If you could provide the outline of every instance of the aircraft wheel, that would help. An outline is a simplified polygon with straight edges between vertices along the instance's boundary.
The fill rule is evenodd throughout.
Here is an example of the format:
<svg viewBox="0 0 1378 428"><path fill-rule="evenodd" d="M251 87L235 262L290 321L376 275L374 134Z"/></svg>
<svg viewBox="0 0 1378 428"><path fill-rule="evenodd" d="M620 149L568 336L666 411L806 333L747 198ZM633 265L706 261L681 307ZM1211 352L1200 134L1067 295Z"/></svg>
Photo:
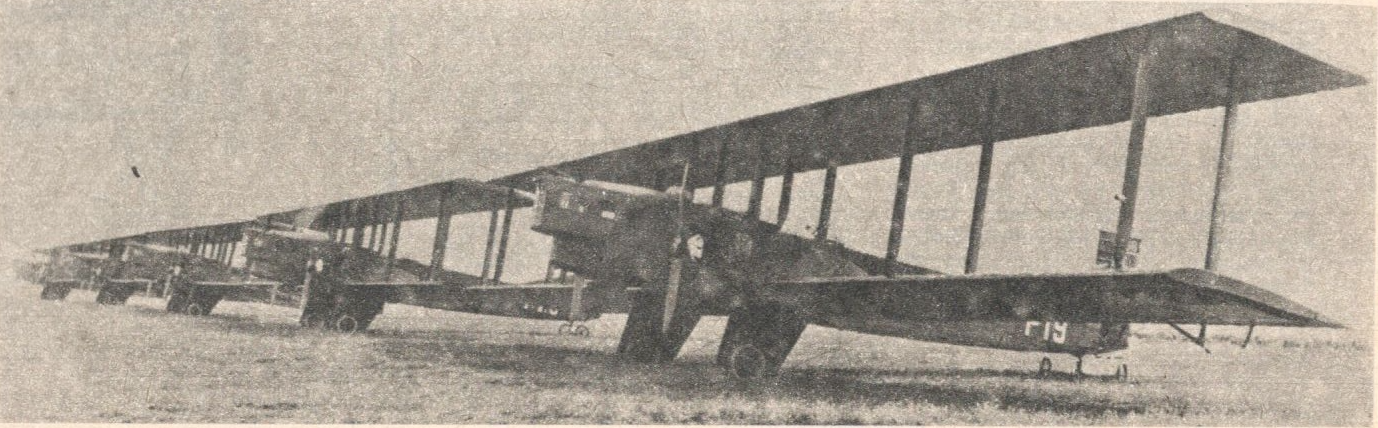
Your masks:
<svg viewBox="0 0 1378 428"><path fill-rule="evenodd" d="M43 300L51 300L53 301L65 299L65 294L59 285L45 285L42 290L40 298Z"/></svg>
<svg viewBox="0 0 1378 428"><path fill-rule="evenodd" d="M189 303L186 308L185 311L187 315L196 316L202 316L207 314L207 311L200 304L194 303Z"/></svg>
<svg viewBox="0 0 1378 428"><path fill-rule="evenodd" d="M366 317L358 319L358 324L357 331L367 331L369 328L374 318L370 316L371 317Z"/></svg>
<svg viewBox="0 0 1378 428"><path fill-rule="evenodd" d="M561 324L558 329L558 334L563 335L572 334L571 329L572 325L567 323L565 324Z"/></svg>
<svg viewBox="0 0 1378 428"><path fill-rule="evenodd" d="M336 321L334 326L336 330L346 334L352 334L359 330L360 322L350 315L342 315Z"/></svg>
<svg viewBox="0 0 1378 428"><path fill-rule="evenodd" d="M764 352L756 346L749 344L744 344L733 349L728 362L729 363L728 370L730 376L737 379L753 379L758 378L766 374L769 363L768 359Z"/></svg>
<svg viewBox="0 0 1378 428"><path fill-rule="evenodd" d="M318 318L315 314L307 313L303 314L299 323L301 327L311 328L318 327L320 323Z"/></svg>
<svg viewBox="0 0 1378 428"><path fill-rule="evenodd" d="M1116 375L1116 379L1120 381L1127 381L1129 378L1129 369L1127 364L1122 364L1117 368Z"/></svg>
<svg viewBox="0 0 1378 428"><path fill-rule="evenodd" d="M574 327L572 333L573 335L582 336L586 336L586 337L590 335L590 330L586 326L582 325L577 325L579 326Z"/></svg>
<svg viewBox="0 0 1378 428"><path fill-rule="evenodd" d="M1047 357L1043 357L1039 364L1039 368L1037 374L1040 378L1049 376L1052 373L1053 367L1051 359Z"/></svg>
<svg viewBox="0 0 1378 428"><path fill-rule="evenodd" d="M179 293L172 293L168 298L165 310L172 313L184 312L183 300L186 298Z"/></svg>

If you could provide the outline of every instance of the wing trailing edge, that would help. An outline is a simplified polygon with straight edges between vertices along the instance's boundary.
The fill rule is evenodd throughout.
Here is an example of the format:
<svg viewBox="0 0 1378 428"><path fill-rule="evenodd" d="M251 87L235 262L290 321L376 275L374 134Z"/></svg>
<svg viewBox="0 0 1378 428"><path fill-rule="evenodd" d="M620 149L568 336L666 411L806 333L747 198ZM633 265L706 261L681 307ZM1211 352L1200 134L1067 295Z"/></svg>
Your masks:
<svg viewBox="0 0 1378 428"><path fill-rule="evenodd" d="M898 322L983 321L1025 320L1103 323L1154 323L1281 326L1342 328L1343 326L1289 299L1248 283L1200 269L1177 269L1168 271L1022 275L982 275L813 278L767 284L761 291L763 298L798 308L820 324L855 325L858 321L889 325Z"/></svg>

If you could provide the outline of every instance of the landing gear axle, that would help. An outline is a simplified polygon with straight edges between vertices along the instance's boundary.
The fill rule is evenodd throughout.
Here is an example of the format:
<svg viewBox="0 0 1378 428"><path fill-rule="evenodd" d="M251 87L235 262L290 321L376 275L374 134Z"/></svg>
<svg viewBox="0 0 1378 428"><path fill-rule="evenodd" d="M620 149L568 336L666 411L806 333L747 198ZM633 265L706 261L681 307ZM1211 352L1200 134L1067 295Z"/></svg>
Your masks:
<svg viewBox="0 0 1378 428"><path fill-rule="evenodd" d="M590 330L584 323L576 323L572 322L567 322L559 326L558 330L558 334L564 335L583 336L590 336Z"/></svg>
<svg viewBox="0 0 1378 428"><path fill-rule="evenodd" d="M1051 376L1055 373L1052 361L1049 357L1044 357L1040 360L1036 377L1041 378L1047 378ZM1129 377L1129 367L1127 363L1122 363L1116 369L1113 379L1117 381L1128 381ZM1078 356L1073 370L1070 374L1077 379L1081 379L1089 376L1083 371L1083 356Z"/></svg>

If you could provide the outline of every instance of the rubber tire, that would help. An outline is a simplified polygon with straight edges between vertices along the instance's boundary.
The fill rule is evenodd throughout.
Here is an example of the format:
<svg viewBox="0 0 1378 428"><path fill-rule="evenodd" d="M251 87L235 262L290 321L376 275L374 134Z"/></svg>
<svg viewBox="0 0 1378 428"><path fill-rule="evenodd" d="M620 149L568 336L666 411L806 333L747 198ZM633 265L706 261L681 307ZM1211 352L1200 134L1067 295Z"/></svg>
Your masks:
<svg viewBox="0 0 1378 428"><path fill-rule="evenodd" d="M578 325L573 328L572 334L578 336L584 336L586 337L590 335L590 331L589 328L583 325Z"/></svg>
<svg viewBox="0 0 1378 428"><path fill-rule="evenodd" d="M299 323L301 327L308 328L322 328L324 323L321 320L321 316L312 312L303 313Z"/></svg>
<svg viewBox="0 0 1378 428"><path fill-rule="evenodd" d="M728 367L728 375L736 379L745 380L758 379L767 373L769 363L767 355L755 345L749 344L743 344L734 348L729 356Z"/></svg>
<svg viewBox="0 0 1378 428"><path fill-rule="evenodd" d="M186 306L185 311L186 314L192 316L203 316L208 313L200 304L196 303L191 303Z"/></svg>
<svg viewBox="0 0 1378 428"><path fill-rule="evenodd" d="M361 330L359 320L348 314L344 314L337 318L333 326L335 330L345 334L353 334Z"/></svg>

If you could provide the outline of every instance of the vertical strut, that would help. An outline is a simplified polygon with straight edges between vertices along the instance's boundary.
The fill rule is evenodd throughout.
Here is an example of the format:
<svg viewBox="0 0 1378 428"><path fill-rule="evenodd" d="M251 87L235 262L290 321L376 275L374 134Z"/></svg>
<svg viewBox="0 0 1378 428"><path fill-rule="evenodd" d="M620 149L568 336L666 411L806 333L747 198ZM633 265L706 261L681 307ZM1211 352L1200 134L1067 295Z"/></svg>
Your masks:
<svg viewBox="0 0 1378 428"><path fill-rule="evenodd" d="M432 280L437 277L437 273L443 269L449 235L449 230L451 219L451 213L449 207L450 201L454 196L456 186L453 182L445 187L438 203L438 214L431 258L431 268L427 275L426 280Z"/></svg>
<svg viewBox="0 0 1378 428"><path fill-rule="evenodd" d="M338 220L339 214L333 209L327 208L325 216L326 216L325 226L327 229L328 237L331 242L334 242L338 240L338 235L342 232L338 226ZM265 230L272 230L272 221L270 219Z"/></svg>
<svg viewBox="0 0 1378 428"><path fill-rule="evenodd" d="M363 217L362 213L363 209L362 204L357 201L351 201L350 205L352 213L351 215L352 225L352 238L351 245L355 248L363 248L363 241L362 224Z"/></svg>
<svg viewBox="0 0 1378 428"><path fill-rule="evenodd" d="M396 197L394 201L392 225L392 233L389 240L389 246L386 263L384 267L384 275L387 280L391 281L392 272L395 262L398 242L400 234L400 228L402 219L404 215L404 200L400 197Z"/></svg>
<svg viewBox="0 0 1378 428"><path fill-rule="evenodd" d="M1131 127L1124 176L1123 186L1121 194L1123 198L1120 208L1115 240L1114 265L1116 271L1125 269L1124 260L1133 231L1133 225L1139 185L1139 178L1148 116L1151 112L1151 92L1149 76L1153 61L1157 54L1156 40L1152 40L1138 56L1134 78L1130 117Z"/></svg>
<svg viewBox="0 0 1378 428"><path fill-rule="evenodd" d="M237 247L238 242L236 241L230 243L228 254L226 258L226 263L225 263L227 267L233 267L233 263L234 257Z"/></svg>
<svg viewBox="0 0 1378 428"><path fill-rule="evenodd" d="M778 208L777 209L776 224L783 225L787 220L791 204L792 190L794 178L794 173L790 162L787 158L785 167L785 171L782 178Z"/></svg>
<svg viewBox="0 0 1378 428"><path fill-rule="evenodd" d="M1217 167L1204 265L1204 270L1215 271L1218 262L1220 239L1224 232L1223 218L1226 212L1223 203L1223 194L1227 192L1231 184L1231 175L1230 164L1233 156L1234 134L1236 119L1236 109L1241 96L1236 87L1237 83L1238 63L1238 47L1235 55L1231 58L1230 69L1227 82L1227 92L1221 134L1221 141Z"/></svg>
<svg viewBox="0 0 1378 428"><path fill-rule="evenodd" d="M370 217L370 222L367 227L368 231L368 236L366 244L366 248L373 249L377 241L378 227L376 216L376 210Z"/></svg>
<svg viewBox="0 0 1378 428"><path fill-rule="evenodd" d="M892 215L887 244L885 274L887 276L893 276L895 266L902 241L913 160L912 137L907 135L902 143L903 147L898 170Z"/></svg>
<svg viewBox="0 0 1378 428"><path fill-rule="evenodd" d="M379 217L378 212L381 212L381 199L375 199L373 205L373 212L370 216L371 229L368 249L381 254L383 245L388 236L386 224L389 223L384 219ZM371 235L378 234L376 239Z"/></svg>
<svg viewBox="0 0 1378 428"><path fill-rule="evenodd" d="M490 265L494 248L497 224L498 224L498 216L499 210L495 209L491 211L483 262L481 274L481 280L486 282L489 279Z"/></svg>
<svg viewBox="0 0 1378 428"><path fill-rule="evenodd" d="M998 87L995 81L991 81L987 96L983 130L983 142L981 149L978 166L978 175L974 198L969 234L968 246L964 269L964 273L971 274L977 271L990 181L995 139L994 128L996 124L995 112L998 100Z"/></svg>
<svg viewBox="0 0 1378 428"><path fill-rule="evenodd" d="M759 220L763 196L765 180L759 156L756 165L757 170L751 185L751 189L748 201L748 205L746 217L753 221Z"/></svg>
<svg viewBox="0 0 1378 428"><path fill-rule="evenodd" d="M727 161L726 157L728 153L726 139L718 139L716 165L714 179L714 185L711 202L711 205L715 207L721 207L725 191L727 167Z"/></svg>
<svg viewBox="0 0 1378 428"><path fill-rule="evenodd" d="M817 228L815 232L817 240L826 240L828 236L830 217L834 197L837 174L837 167L830 162L825 172L825 174L822 197L820 204L820 211Z"/></svg>
<svg viewBox="0 0 1378 428"><path fill-rule="evenodd" d="M509 190L508 194L504 202L504 212L502 229L496 257L494 264L494 269L493 280L495 284L501 281L510 234L513 211L512 199L516 190Z"/></svg>
<svg viewBox="0 0 1378 428"><path fill-rule="evenodd" d="M245 257L244 272L246 276L251 276L253 271L253 259L251 254L256 238L252 233L246 234L247 240L245 249L242 256Z"/></svg>
<svg viewBox="0 0 1378 428"><path fill-rule="evenodd" d="M379 237L376 248L372 248L370 249L379 254L382 254L387 244L386 239L389 233L391 224L387 221L380 221L380 228Z"/></svg>
<svg viewBox="0 0 1378 428"><path fill-rule="evenodd" d="M994 142L988 140L982 144L978 168L978 180L975 192L964 273L969 274L975 273L978 267L980 248L984 224L985 210L987 201L993 156Z"/></svg>
<svg viewBox="0 0 1378 428"><path fill-rule="evenodd" d="M344 243L348 241L348 224L350 220L349 215L349 204L339 206L339 210L340 212L336 219L337 227L339 230L338 243Z"/></svg>

